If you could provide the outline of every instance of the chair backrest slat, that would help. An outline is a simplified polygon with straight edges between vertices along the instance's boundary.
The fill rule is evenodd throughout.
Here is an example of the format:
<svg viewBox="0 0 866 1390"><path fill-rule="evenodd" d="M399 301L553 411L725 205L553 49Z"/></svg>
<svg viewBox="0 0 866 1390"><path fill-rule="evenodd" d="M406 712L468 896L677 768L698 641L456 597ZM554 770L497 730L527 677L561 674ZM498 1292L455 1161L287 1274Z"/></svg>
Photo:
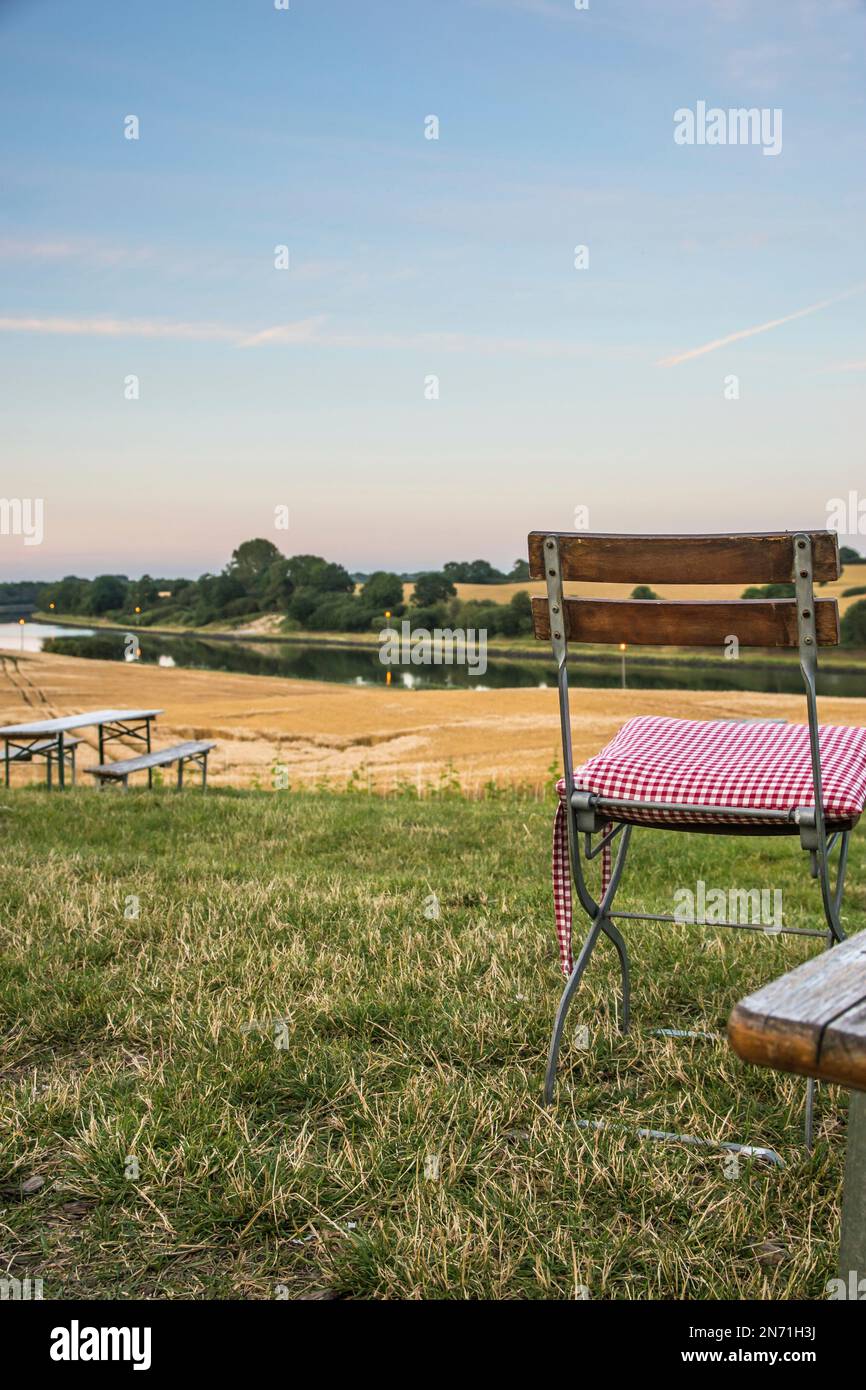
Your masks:
<svg viewBox="0 0 866 1390"><path fill-rule="evenodd" d="M733 635L742 646L791 648L798 645L797 605L794 599L764 600L694 601L616 600L567 597L563 600L566 639L577 642L605 644L618 643L658 646L724 646ZM839 644L838 606L835 599L817 599L814 604L817 642L822 646ZM537 595L531 599L535 636L546 640L551 638L550 614L546 598Z"/></svg>
<svg viewBox="0 0 866 1390"><path fill-rule="evenodd" d="M535 531L529 534L530 578L546 579L543 549L546 537L556 535L559 542L561 572L563 581L688 584L752 584L792 581L795 532L756 534L654 536L599 534L586 532L566 533ZM832 531L811 531L813 575L815 582L836 579L840 574L838 536Z"/></svg>

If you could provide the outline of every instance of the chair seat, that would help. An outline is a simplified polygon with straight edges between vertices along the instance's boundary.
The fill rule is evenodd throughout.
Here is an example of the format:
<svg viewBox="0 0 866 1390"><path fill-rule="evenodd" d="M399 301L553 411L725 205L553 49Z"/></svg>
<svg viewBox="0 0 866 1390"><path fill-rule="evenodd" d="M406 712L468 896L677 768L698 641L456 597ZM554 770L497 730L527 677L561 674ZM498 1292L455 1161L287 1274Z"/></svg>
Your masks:
<svg viewBox="0 0 866 1390"><path fill-rule="evenodd" d="M696 721L643 715L629 720L604 749L575 770L575 787L605 797L681 804L679 810L651 810L617 809L615 818L643 824L682 824L737 823L735 816L698 815L682 806L714 805L722 807L776 810L812 807L814 795L808 726L775 722ZM828 824L856 820L866 803L866 728L821 726L819 733L823 796ZM754 816L740 822L755 825Z"/></svg>

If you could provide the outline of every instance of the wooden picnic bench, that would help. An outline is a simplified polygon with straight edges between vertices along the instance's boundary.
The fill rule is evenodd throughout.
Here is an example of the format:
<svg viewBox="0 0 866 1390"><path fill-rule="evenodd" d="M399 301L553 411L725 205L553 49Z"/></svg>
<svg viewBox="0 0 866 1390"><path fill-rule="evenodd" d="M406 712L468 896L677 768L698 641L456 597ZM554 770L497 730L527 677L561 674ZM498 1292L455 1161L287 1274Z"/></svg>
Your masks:
<svg viewBox="0 0 866 1390"><path fill-rule="evenodd" d="M850 1291L841 1297L866 1297L866 931L861 932L782 976L738 1003L728 1022L729 1039L735 1052L747 1062L844 1085L850 1092L839 1267L839 1277Z"/></svg>
<svg viewBox="0 0 866 1390"><path fill-rule="evenodd" d="M97 778L101 789L110 781L120 781L126 790L131 773L147 770L150 781L153 768L177 764L177 787L182 788L184 764L189 761L199 762L202 771L201 784L204 791L207 786L207 760L209 752L216 746L215 741L189 741L164 749L111 763L88 767L86 771Z"/></svg>
<svg viewBox="0 0 866 1390"><path fill-rule="evenodd" d="M58 740L49 738L22 746L9 748L6 760L6 785L9 786L9 771L11 763L22 762L31 762L38 757L44 757L46 762L46 783L49 790L52 785L53 758L60 755ZM83 740L77 737L64 738L63 749L63 756L68 763L71 774L71 785L76 785L76 748Z"/></svg>

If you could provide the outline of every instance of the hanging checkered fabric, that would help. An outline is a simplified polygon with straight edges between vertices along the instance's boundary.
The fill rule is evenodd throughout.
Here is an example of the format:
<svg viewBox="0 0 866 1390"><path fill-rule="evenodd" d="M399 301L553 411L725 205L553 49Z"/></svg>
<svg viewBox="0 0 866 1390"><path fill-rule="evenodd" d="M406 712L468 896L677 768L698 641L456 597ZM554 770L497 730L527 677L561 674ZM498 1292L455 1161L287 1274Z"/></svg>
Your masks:
<svg viewBox="0 0 866 1390"><path fill-rule="evenodd" d="M643 715L628 721L601 752L574 771L574 788L611 798L750 809L786 810L815 804L808 726L772 722L694 721ZM823 795L826 819L858 817L866 802L866 729L822 725L819 734ZM564 778L559 781L553 844L553 896L561 966L567 976L572 970L571 936L572 916L571 883L568 852ZM638 824L756 823L755 817L716 816L656 808L627 810L619 818ZM602 893L610 877L611 849L606 845L602 859Z"/></svg>

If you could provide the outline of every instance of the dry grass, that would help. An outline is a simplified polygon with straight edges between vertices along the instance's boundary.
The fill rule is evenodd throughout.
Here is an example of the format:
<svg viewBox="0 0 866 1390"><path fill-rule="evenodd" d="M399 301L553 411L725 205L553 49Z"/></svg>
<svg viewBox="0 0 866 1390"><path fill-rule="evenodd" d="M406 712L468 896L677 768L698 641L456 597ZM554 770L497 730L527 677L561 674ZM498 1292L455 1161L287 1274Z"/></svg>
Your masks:
<svg viewBox="0 0 866 1390"><path fill-rule="evenodd" d="M539 1098L549 1024L559 990L547 882L550 805L515 795L478 801L222 792L102 794L1 793L0 994L5 1040L0 1121L3 1244L8 1271L44 1278L46 1298L177 1297L572 1298L716 1298L819 1297L834 1268L845 1100L831 1087L820 1092L818 1149L810 1159L798 1148L804 1084L744 1067L723 1044L653 1038L651 1028L671 1024L720 1032L734 1000L799 960L809 948L792 939L655 926L633 928L635 1031L624 1039L612 1027L613 952L598 951L574 1009L573 1023L589 1025L589 1050L566 1045L559 1105L547 1112ZM814 921L816 894L794 844L638 834L622 906L669 910L672 887L697 881L781 886L788 922ZM731 1161L718 1152L639 1142L624 1133L581 1130L578 1118L601 1118L771 1145L787 1158L783 1171ZM855 836L850 927L862 924L864 852Z"/></svg>

